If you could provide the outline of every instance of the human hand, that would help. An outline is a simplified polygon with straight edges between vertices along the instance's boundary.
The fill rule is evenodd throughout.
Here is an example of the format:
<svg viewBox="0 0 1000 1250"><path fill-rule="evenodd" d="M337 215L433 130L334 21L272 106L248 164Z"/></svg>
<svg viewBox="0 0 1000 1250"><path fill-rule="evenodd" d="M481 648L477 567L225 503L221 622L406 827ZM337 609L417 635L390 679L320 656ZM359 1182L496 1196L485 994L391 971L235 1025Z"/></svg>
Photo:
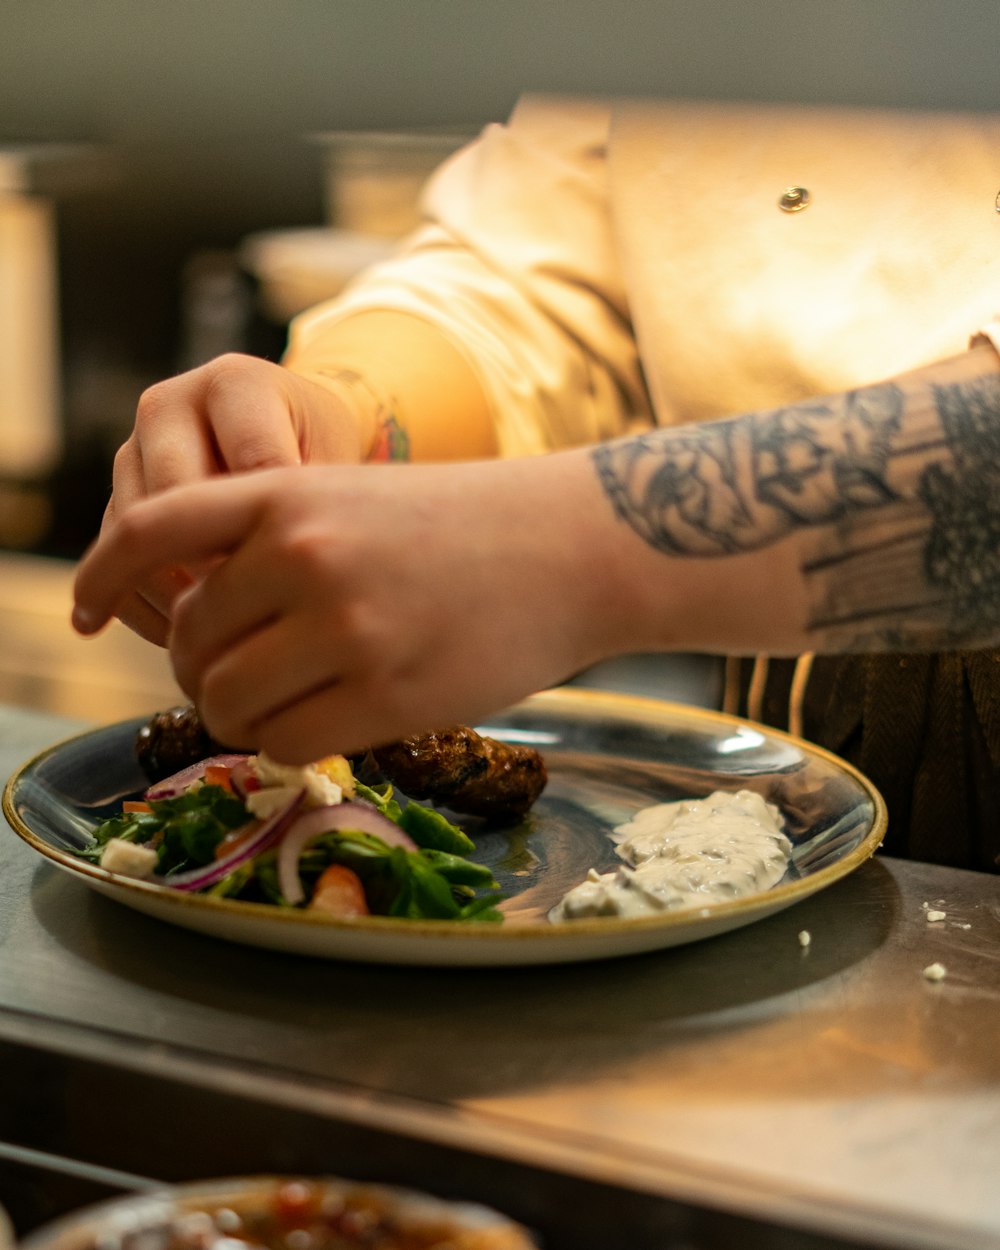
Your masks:
<svg viewBox="0 0 1000 1250"><path fill-rule="evenodd" d="M253 357L230 354L150 388L140 397L133 431L115 458L112 495L102 527L105 531L139 501L167 489L222 474L310 462L357 462L363 455L363 435L346 398L277 365ZM192 582L194 572L183 565L162 568L136 583L135 588L118 606L119 617L136 632L158 645L165 645L169 631L168 607L178 591Z"/></svg>
<svg viewBox="0 0 1000 1250"><path fill-rule="evenodd" d="M350 752L442 724L477 721L488 712L562 679L606 652L605 618L627 616L602 565L594 518L609 519L584 458L569 453L525 461L494 461L445 466L298 467L220 479L163 492L129 509L99 540L79 566L74 624L82 633L93 633L120 611L134 583L144 584L164 568L197 566L206 571L172 600L169 648L178 680L217 739L297 764L334 752Z"/></svg>

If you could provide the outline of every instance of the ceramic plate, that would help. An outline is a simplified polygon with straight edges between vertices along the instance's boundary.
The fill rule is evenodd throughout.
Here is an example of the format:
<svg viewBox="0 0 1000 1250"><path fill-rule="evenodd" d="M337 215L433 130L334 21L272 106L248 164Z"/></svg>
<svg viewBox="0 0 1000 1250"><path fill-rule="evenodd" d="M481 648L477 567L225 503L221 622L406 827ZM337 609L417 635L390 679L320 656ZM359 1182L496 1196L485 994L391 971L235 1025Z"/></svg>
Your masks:
<svg viewBox="0 0 1000 1250"><path fill-rule="evenodd" d="M306 1238L307 1245L375 1245L368 1223L381 1216L387 1229L376 1242L387 1250L396 1245L459 1246L472 1250L537 1250L535 1241L526 1230L491 1209L477 1204L442 1200L431 1195L391 1186L365 1184L334 1178L250 1177L188 1183L93 1205L35 1230L21 1244L22 1250L98 1250L101 1246L122 1250L191 1250L195 1247L287 1247L290 1224L301 1231L294 1209L310 1212L317 1234ZM339 1231L356 1228L355 1237Z"/></svg>
<svg viewBox="0 0 1000 1250"><path fill-rule="evenodd" d="M884 836L886 817L883 799L865 777L837 757L789 735L719 713L671 703L593 691L564 689L537 695L478 728L494 737L535 746L545 755L550 780L545 791L523 824L500 830L462 821L478 845L473 858L490 865L506 896L504 924L460 924L377 917L340 921L290 909L197 896L114 875L73 855L71 847L85 843L86 832L144 787L132 747L141 719L103 727L51 747L21 767L7 783L2 806L10 826L36 851L96 890L149 915L220 938L307 955L383 963L454 966L558 963L619 956L696 941L756 921L803 899L848 874L874 852ZM744 898L638 919L599 918L552 924L546 918L553 905L593 867L604 872L619 864L609 832L643 807L672 799L740 788L753 789L781 808L794 849L788 872L774 888Z"/></svg>

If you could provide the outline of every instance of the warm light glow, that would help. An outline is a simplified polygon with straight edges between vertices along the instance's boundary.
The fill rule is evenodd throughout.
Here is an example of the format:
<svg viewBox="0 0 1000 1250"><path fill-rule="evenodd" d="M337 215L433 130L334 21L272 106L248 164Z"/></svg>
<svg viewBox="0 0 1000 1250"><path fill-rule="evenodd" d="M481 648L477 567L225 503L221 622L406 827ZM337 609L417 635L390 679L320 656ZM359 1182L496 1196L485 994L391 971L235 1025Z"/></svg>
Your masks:
<svg viewBox="0 0 1000 1250"><path fill-rule="evenodd" d="M59 351L56 282L56 255L53 207L47 200L19 195L0 196L0 475L10 478L33 478L49 471L59 451L60 429L58 369Z"/></svg>

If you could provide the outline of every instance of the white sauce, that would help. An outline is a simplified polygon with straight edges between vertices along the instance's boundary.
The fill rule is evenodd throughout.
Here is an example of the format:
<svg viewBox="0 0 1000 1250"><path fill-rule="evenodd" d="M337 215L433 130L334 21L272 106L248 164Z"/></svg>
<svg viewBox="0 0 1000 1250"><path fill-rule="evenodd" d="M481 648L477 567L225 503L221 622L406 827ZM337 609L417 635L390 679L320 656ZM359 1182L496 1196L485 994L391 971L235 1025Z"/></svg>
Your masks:
<svg viewBox="0 0 1000 1250"><path fill-rule="evenodd" d="M659 804L639 811L631 820L613 831L617 854L626 862L617 871L601 874L592 869L586 880L568 892L550 915L555 921L595 916L641 916L732 899L768 889L784 876L793 846L782 831L781 811L754 792L742 790L735 792L716 791L705 798Z"/></svg>

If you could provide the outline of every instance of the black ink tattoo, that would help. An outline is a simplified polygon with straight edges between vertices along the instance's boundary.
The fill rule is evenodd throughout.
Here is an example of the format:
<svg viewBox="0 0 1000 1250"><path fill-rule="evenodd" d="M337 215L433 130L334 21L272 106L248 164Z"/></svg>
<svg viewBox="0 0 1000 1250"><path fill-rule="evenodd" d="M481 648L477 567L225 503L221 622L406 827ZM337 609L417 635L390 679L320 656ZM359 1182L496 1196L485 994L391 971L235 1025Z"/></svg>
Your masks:
<svg viewBox="0 0 1000 1250"><path fill-rule="evenodd" d="M854 509L883 506L893 498L885 473L892 442L900 427L903 397L896 387L888 385L843 397L710 424L682 432L665 430L594 448L593 457L603 487L617 514L652 546L672 556L708 556L750 551L770 544L798 527L832 523Z"/></svg>
<svg viewBox="0 0 1000 1250"><path fill-rule="evenodd" d="M918 493L932 520L925 556L928 583L948 593L956 622L982 626L1000 620L1000 393L1000 384L991 386L939 387L934 390L936 406L951 453L951 463L931 464L921 478Z"/></svg>
<svg viewBox="0 0 1000 1250"><path fill-rule="evenodd" d="M904 394L895 384L885 384L837 397L678 431L665 430L594 448L592 455L599 479L617 515L655 549L675 557L716 557L759 550L799 532L808 546L803 569L813 606L808 626L818 650L922 650L982 645L1000 634L1000 378L993 374L933 388L926 411L903 422Z"/></svg>

